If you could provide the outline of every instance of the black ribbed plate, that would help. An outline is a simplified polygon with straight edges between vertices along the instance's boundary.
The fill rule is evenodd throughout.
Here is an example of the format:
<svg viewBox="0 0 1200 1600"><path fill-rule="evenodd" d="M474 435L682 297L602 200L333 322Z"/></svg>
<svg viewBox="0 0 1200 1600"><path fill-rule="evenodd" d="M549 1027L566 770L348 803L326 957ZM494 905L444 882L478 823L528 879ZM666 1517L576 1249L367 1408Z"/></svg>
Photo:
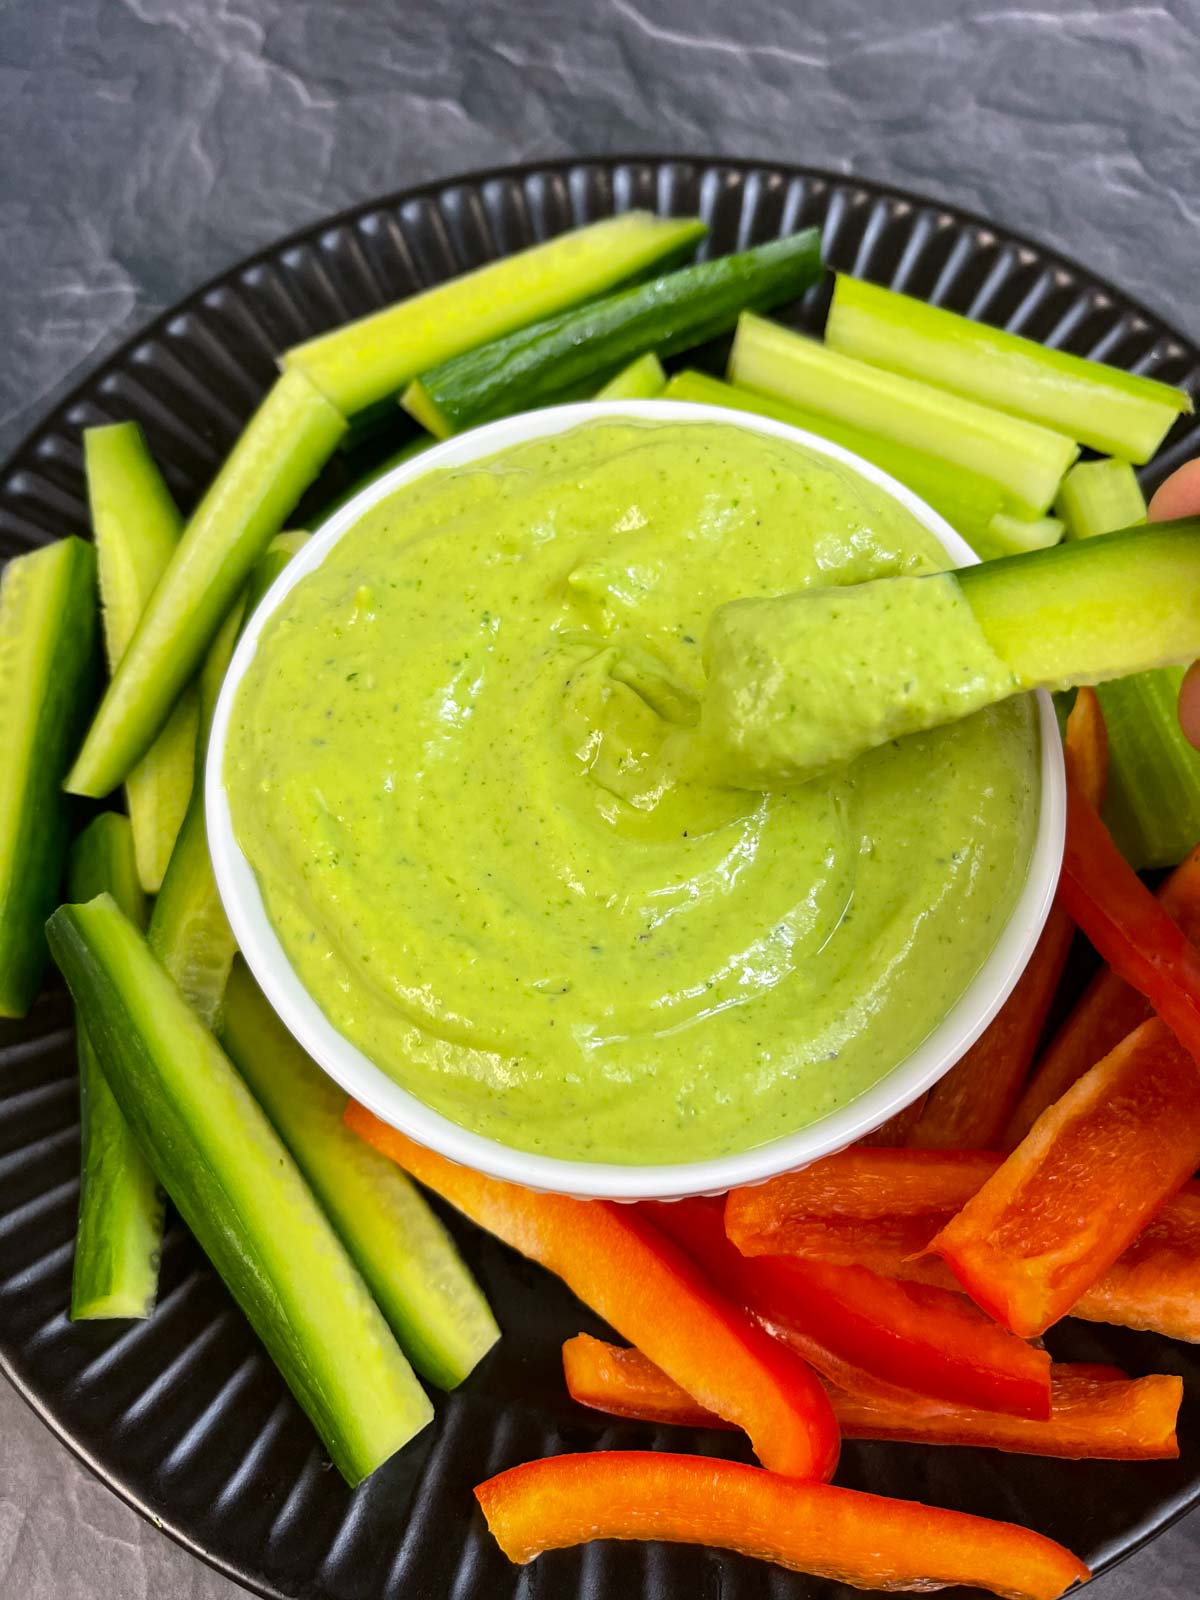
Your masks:
<svg viewBox="0 0 1200 1600"><path fill-rule="evenodd" d="M71 1010L53 986L24 1023L0 1023L0 1362L11 1380L65 1442L127 1501L211 1564L264 1595L302 1600L552 1600L685 1600L825 1600L851 1592L715 1552L667 1546L598 1545L512 1569L498 1553L473 1505L471 1486L503 1467L544 1453L615 1445L739 1454L733 1436L613 1424L574 1408L563 1388L558 1350L566 1336L603 1327L561 1285L468 1225L452 1224L506 1331L500 1345L461 1391L439 1402L436 1424L353 1494L346 1490L220 1283L178 1222L166 1238L159 1309L146 1324L70 1324L66 1319L77 1186L78 1132ZM398 194L293 236L196 293L112 357L23 444L0 480L0 553L9 554L67 533L88 533L79 447L83 426L136 417L183 505L192 503L271 378L275 353L298 339L569 226L636 205L707 218L716 254L813 223L823 225L828 262L1044 340L1197 389L1200 351L1124 296L1063 259L968 214L864 183L799 168L670 159L624 159L508 169ZM1133 1372L1182 1372L1188 1385L1179 1462L1133 1465L1049 1462L978 1451L850 1444L839 1482L1023 1522L1065 1542L1098 1569L1113 1563L1200 1499L1200 1364L1188 1347L1097 1325L1065 1324L1049 1340L1058 1358L1115 1363ZM308 501L307 515L396 444L393 434L334 464ZM1200 424L1181 424L1147 477L1148 488L1200 445ZM820 328L826 299L816 291L794 313L800 326Z"/></svg>

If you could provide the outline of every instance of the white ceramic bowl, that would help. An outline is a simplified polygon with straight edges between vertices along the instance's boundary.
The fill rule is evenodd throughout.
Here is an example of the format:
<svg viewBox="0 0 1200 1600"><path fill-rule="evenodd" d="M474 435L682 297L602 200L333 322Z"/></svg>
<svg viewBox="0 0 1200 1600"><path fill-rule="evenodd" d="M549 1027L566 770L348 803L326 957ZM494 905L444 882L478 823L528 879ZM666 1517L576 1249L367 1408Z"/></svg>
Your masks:
<svg viewBox="0 0 1200 1600"><path fill-rule="evenodd" d="M862 1095L816 1123L757 1147L706 1161L646 1166L585 1163L527 1153L462 1128L401 1087L334 1028L293 971L267 917L253 872L236 843L222 777L231 706L266 621L291 588L315 568L364 512L407 482L435 468L459 466L522 442L603 418L728 424L804 445L816 453L842 462L901 502L941 543L956 565L974 564L975 555L942 518L887 474L832 443L768 418L696 404L653 401L572 404L506 419L444 442L368 486L331 517L277 579L261 603L238 644L215 712L205 778L209 841L218 887L240 949L271 1004L300 1044L344 1089L385 1121L454 1161L536 1189L620 1200L679 1197L720 1191L794 1169L861 1139L935 1083L978 1037L1009 994L1032 951L1052 902L1062 855L1065 820L1065 784L1061 748L1050 698L1040 693L1041 807L1029 874L1010 919L980 971L951 1011L911 1054Z"/></svg>

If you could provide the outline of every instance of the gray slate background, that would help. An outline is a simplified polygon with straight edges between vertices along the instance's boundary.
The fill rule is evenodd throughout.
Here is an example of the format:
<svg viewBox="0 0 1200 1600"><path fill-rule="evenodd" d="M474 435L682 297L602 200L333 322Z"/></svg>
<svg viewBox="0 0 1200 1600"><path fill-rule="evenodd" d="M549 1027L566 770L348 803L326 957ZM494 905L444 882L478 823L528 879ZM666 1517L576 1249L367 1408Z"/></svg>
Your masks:
<svg viewBox="0 0 1200 1600"><path fill-rule="evenodd" d="M482 165L559 154L654 151L720 153L812 163L910 187L975 209L1048 242L1115 280L1196 338L1200 330L1194 287L1200 199L1200 3L1041 0L1039 5L919 0L385 0L0 0L0 457L91 364L155 313L234 260L324 213L405 185ZM9 1389L0 1384L0 1600L232 1600L240 1591L158 1535L77 1466ZM1200 1589L1200 1514L1095 1585L1096 1600L1190 1600Z"/></svg>

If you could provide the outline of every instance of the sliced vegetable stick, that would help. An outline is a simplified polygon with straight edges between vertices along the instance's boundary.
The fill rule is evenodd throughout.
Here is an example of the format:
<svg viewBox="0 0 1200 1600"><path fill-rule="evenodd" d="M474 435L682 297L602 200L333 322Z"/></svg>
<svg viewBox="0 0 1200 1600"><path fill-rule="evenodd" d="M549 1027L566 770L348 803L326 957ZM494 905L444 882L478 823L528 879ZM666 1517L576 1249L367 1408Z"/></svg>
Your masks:
<svg viewBox="0 0 1200 1600"><path fill-rule="evenodd" d="M1147 999L1107 966L1098 973L1045 1052L1024 1091L1003 1136L1003 1147L1010 1150L1023 1138L1043 1111L1057 1100L1090 1067L1153 1012ZM1158 888L1158 898L1163 908L1194 945L1200 945L1200 845Z"/></svg>
<svg viewBox="0 0 1200 1600"><path fill-rule="evenodd" d="M970 1583L1016 1600L1055 1600L1073 1583L1086 1581L1090 1571L1067 1550L1042 1536L1010 1524L845 1489L801 1483L739 1463L668 1453L609 1451L532 1461L497 1475L474 1490L491 1532L510 1561L524 1565L542 1552L605 1538L662 1540L715 1546L863 1588L926 1590L951 1584Z"/></svg>
<svg viewBox="0 0 1200 1600"><path fill-rule="evenodd" d="M815 1374L790 1351L768 1337L740 1309L714 1291L688 1259L634 1208L533 1192L459 1166L418 1145L351 1100L345 1118L352 1130L486 1229L561 1277L575 1293L647 1354L705 1406L744 1428L761 1459L794 1477L831 1476L838 1457L838 1434L832 1410Z"/></svg>
<svg viewBox="0 0 1200 1600"><path fill-rule="evenodd" d="M1200 1059L1200 954L1125 860L1102 821L1076 787L1067 780L1068 816L1066 843L1059 896L1083 932L1116 973L1144 994L1160 1017L1195 1058Z"/></svg>
<svg viewBox="0 0 1200 1600"><path fill-rule="evenodd" d="M997 1153L869 1149L859 1146L759 1186L731 1192L725 1209L729 1238L747 1255L789 1254L846 1265L861 1264L882 1275L953 1288L958 1283L942 1259L924 1254L931 1239L998 1168L1004 1158ZM1070 1308L1073 1317L1152 1331L1189 1342L1200 1342L1200 1184L1189 1183L1176 1193L1124 1253Z"/></svg>
<svg viewBox="0 0 1200 1600"><path fill-rule="evenodd" d="M1000 1012L957 1064L931 1089L925 1109L907 1142L918 1147L957 1149L990 1148L997 1146L1027 1075L1075 935L1075 925L1064 909L1054 904L1031 957ZM1064 744L1067 770L1095 808L1102 806L1108 766L1108 745L1103 716L1095 690L1081 687L1068 719Z"/></svg>
<svg viewBox="0 0 1200 1600"><path fill-rule="evenodd" d="M930 1251L944 1258L975 1303L1015 1333L1027 1338L1040 1333L1070 1311L1076 1301L1116 1260L1200 1163L1200 1068L1161 1021L1153 1018L1123 1041L1038 1120L1028 1137L930 1244Z"/></svg>
<svg viewBox="0 0 1200 1600"><path fill-rule="evenodd" d="M1183 1388L1181 1379L1160 1374L1133 1380L1117 1369L1059 1364L1051 1368L1051 1417L1043 1421L948 1405L916 1396L854 1395L830 1386L830 1394L844 1437L930 1444L989 1447L1014 1453L1073 1459L1145 1460L1178 1458L1176 1424ZM724 1428L730 1426L702 1409L638 1350L614 1346L581 1333L563 1344L562 1357L567 1388L575 1402L610 1414L659 1424Z"/></svg>
<svg viewBox="0 0 1200 1600"><path fill-rule="evenodd" d="M827 1379L849 1389L892 1394L898 1389L983 1408L1041 1417L1049 1415L1049 1356L1006 1334L953 1293L923 1285L891 1281L860 1267L774 1257L748 1260L726 1238L720 1202L683 1200L642 1205L662 1230L682 1248L721 1292L748 1308L768 1330L803 1355Z"/></svg>

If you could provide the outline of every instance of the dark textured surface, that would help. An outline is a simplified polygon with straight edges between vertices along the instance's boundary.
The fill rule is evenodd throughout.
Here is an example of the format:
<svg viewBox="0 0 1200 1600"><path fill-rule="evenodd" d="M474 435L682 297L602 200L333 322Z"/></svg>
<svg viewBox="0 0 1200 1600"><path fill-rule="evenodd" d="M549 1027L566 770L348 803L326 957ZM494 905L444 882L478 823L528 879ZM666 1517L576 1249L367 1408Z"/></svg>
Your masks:
<svg viewBox="0 0 1200 1600"><path fill-rule="evenodd" d="M1195 11L1147 6L1022 9L905 6L902 12L864 4L806 7L803 23L764 5L624 4L607 7L426 5L403 20L392 6L218 5L147 0L124 6L91 4L0 9L0 129L8 156L0 186L6 242L1 311L7 356L0 378L5 447L118 336L237 255L335 206L432 175L500 159L581 148L708 147L844 167L952 198L1035 234L1110 276L1194 333L1190 263L1195 205ZM0 1409L0 1595L221 1596L230 1586L160 1539L78 1470L7 1392ZM1185 1526L1096 1586L1097 1598L1194 1593L1200 1560ZM628 1586L657 1566L655 1555L620 1565ZM1080 1494L1079 1478L1045 1479L1046 1496ZM52 1113L56 1087L48 1083L35 1101ZM51 1191L48 1210L69 1208L69 1196ZM546 1564L543 1592L554 1593L555 1566Z"/></svg>

